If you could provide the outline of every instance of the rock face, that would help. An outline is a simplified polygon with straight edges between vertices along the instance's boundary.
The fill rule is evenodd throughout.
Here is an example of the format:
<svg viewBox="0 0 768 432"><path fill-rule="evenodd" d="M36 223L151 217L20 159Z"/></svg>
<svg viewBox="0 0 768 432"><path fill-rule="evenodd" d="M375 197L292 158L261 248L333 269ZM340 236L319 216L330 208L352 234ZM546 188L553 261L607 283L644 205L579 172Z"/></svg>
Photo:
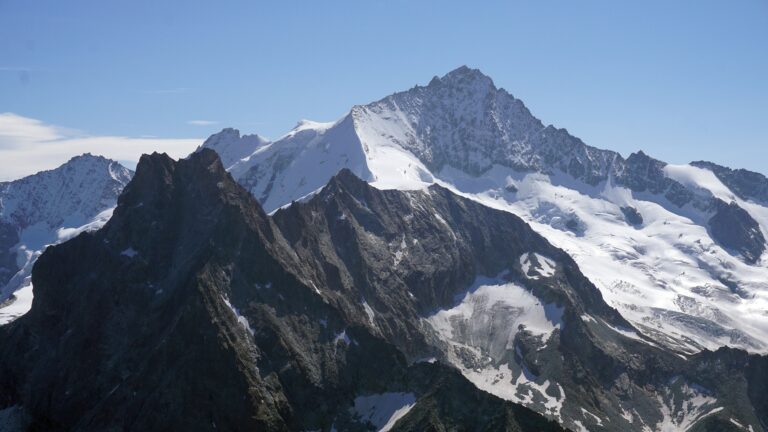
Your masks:
<svg viewBox="0 0 768 432"><path fill-rule="evenodd" d="M356 397L392 392L415 393L414 421L421 425L466 427L481 419L489 429L501 424L510 429L560 430L558 426L529 410L476 391L459 374L443 365L426 363L410 367L404 352L425 351L426 343L409 342L409 335L418 335L414 318L399 324L393 314L417 315L415 300L402 312L378 297L385 287L354 290L322 256L312 256L311 245L295 249L274 220L266 215L250 195L231 179L212 150L203 150L178 163L163 155L143 156L135 177L121 196L113 217L101 231L84 233L61 245L50 247L37 262L33 276L35 299L31 312L0 329L3 350L0 357L0 407L23 406L35 428L78 430L178 430L287 430L364 428L365 424L353 409ZM454 412L439 395L460 390L473 411ZM295 226L291 236L322 239L316 224ZM360 300L365 295L383 318L372 318ZM448 291L423 300L425 309L449 295ZM346 245L329 243L316 252L330 254ZM390 264L376 262L379 273ZM351 255L359 244L346 244ZM368 187L356 178L353 187ZM453 275L454 284L467 276ZM294 216L310 214L305 209Z"/></svg>
<svg viewBox="0 0 768 432"><path fill-rule="evenodd" d="M16 253L13 249L19 242L19 233L15 226L9 223L0 222L0 287L4 287L19 270ZM5 299L0 297L1 301Z"/></svg>
<svg viewBox="0 0 768 432"><path fill-rule="evenodd" d="M15 408L37 429L96 430L212 430L360 430L389 423L396 430L561 430L520 403L573 429L632 430L693 427L710 431L731 418L756 430L765 423L764 396L746 379L766 374L763 358L730 349L685 360L641 335L609 305L567 254L556 248L517 217L458 196L437 185L422 191L377 190L348 171L342 171L313 197L266 216L256 200L227 173L213 151L202 150L176 163L164 155L143 156L132 181L125 189L110 221L99 231L85 233L45 251L33 270L35 298L31 312L0 329L0 362L0 410Z"/></svg>
<svg viewBox="0 0 768 432"><path fill-rule="evenodd" d="M100 227L109 217L110 209L115 206L119 193L132 176L132 172L116 162L102 157L87 154L75 157L60 167L10 182L0 183L0 304L6 301L18 290L29 285L29 274L36 259L45 247L67 239L81 231ZM15 314L6 314L0 307L0 325L13 318Z"/></svg>
<svg viewBox="0 0 768 432"><path fill-rule="evenodd" d="M743 169L733 169L705 161L698 161L690 163L691 165L710 170L729 188L740 197L746 200L751 199L763 203L768 203L768 179L762 174Z"/></svg>
<svg viewBox="0 0 768 432"><path fill-rule="evenodd" d="M725 246L740 253L748 262L753 263L757 262L765 250L765 239L758 224L749 213L740 207L734 202L728 203L718 200L715 213L709 221L710 226L713 237Z"/></svg>
<svg viewBox="0 0 768 432"><path fill-rule="evenodd" d="M694 194L677 181L668 177L664 172L664 167L668 164L650 157L641 151L632 154L626 159L624 168L618 177L617 182L635 192L643 193L644 192L663 196L678 207L682 207L690 202L694 199Z"/></svg>
<svg viewBox="0 0 768 432"><path fill-rule="evenodd" d="M606 178L609 168L617 153L589 147L563 129L546 126L533 116L521 101L502 89L498 89L490 78L475 69L461 67L440 78L435 77L426 87L418 86L410 90L394 94L371 104L353 108L351 115L359 126L369 128L370 135L391 135L392 126L375 121L381 118L388 119L404 132L402 136L395 135L393 141L416 156L433 172L438 172L448 165L474 175L479 175L497 164L524 170L546 171L560 169L592 185Z"/></svg>
<svg viewBox="0 0 768 432"><path fill-rule="evenodd" d="M642 225L643 221L642 215L633 207L629 206L625 206L620 208L628 224L635 226Z"/></svg>

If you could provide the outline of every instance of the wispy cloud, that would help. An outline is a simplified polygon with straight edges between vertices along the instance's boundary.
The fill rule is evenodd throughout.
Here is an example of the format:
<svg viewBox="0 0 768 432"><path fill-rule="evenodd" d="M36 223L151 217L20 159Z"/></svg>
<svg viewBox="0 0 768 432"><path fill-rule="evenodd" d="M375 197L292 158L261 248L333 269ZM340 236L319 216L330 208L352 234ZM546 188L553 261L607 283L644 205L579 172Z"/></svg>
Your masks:
<svg viewBox="0 0 768 432"><path fill-rule="evenodd" d="M207 120L190 120L186 123L190 125L201 126L208 126L215 125L219 123L219 121Z"/></svg>
<svg viewBox="0 0 768 432"><path fill-rule="evenodd" d="M112 136L94 136L83 132L51 125L37 119L30 118L11 113L0 113L0 161L3 161L0 173L0 181L16 179L43 170L55 168L76 155L88 152L121 161L136 162L143 153L164 152L175 158L185 157L203 142L203 138L171 138Z"/></svg>

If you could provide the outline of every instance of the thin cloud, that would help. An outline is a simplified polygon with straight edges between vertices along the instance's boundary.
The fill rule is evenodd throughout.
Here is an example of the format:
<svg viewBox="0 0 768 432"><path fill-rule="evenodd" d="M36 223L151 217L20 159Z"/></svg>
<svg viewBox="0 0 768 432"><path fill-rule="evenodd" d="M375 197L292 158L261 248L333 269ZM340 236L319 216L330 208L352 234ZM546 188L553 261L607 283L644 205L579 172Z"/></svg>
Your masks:
<svg viewBox="0 0 768 432"><path fill-rule="evenodd" d="M208 126L215 125L219 123L219 121L207 120L190 120L186 123L190 125L201 126Z"/></svg>
<svg viewBox="0 0 768 432"><path fill-rule="evenodd" d="M46 124L38 120L17 115L6 111L6 113L0 113L0 149L13 148L27 145L35 143L57 140L64 137L65 129Z"/></svg>
<svg viewBox="0 0 768 432"><path fill-rule="evenodd" d="M0 173L0 181L14 180L43 170L52 169L64 163L74 156L85 153L97 154L118 161L136 162L143 153L163 152L174 158L184 157L193 151L203 142L203 138L166 138L115 136L94 136L47 124L39 120L25 117L12 113L1 113L0 118L0 160L4 161L3 169Z"/></svg>

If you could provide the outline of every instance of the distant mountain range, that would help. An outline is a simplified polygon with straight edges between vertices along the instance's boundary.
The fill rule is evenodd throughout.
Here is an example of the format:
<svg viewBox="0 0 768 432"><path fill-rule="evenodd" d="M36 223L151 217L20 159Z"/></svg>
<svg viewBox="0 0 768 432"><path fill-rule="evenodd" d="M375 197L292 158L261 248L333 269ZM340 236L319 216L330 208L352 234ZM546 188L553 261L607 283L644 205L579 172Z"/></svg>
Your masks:
<svg viewBox="0 0 768 432"><path fill-rule="evenodd" d="M115 162L89 155L78 157L58 169L0 185L0 278L5 305L0 312L6 322L29 310L33 284L35 300L29 313L0 328L0 395L0 423L67 430L156 429L214 430L550 430L673 431L765 430L768 420L768 273L765 238L768 233L768 180L763 175L704 162L673 166L639 152L626 157L589 146L563 129L543 125L522 103L477 70L462 67L438 79L352 110L335 123L303 122L275 142L227 128L211 137L191 157L176 162L163 155L143 156L134 174Z"/></svg>

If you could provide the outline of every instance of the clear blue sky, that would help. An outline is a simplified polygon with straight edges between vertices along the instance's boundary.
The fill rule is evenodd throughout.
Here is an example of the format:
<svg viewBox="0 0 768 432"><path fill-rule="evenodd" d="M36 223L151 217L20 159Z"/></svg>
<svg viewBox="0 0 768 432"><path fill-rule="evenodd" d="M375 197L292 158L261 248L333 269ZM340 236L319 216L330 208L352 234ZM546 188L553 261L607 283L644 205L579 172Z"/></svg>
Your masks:
<svg viewBox="0 0 768 432"><path fill-rule="evenodd" d="M340 118L349 108L422 83L463 64L478 68L521 100L544 122L566 128L589 144L628 153L640 149L669 162L684 163L698 158L768 172L768 0L704 1L557 1L441 2L388 0L322 1L72 1L0 0L0 110L96 135L153 136L168 138L204 137L227 125L277 138L302 118L324 121ZM188 124L193 120L218 121L207 125Z"/></svg>

